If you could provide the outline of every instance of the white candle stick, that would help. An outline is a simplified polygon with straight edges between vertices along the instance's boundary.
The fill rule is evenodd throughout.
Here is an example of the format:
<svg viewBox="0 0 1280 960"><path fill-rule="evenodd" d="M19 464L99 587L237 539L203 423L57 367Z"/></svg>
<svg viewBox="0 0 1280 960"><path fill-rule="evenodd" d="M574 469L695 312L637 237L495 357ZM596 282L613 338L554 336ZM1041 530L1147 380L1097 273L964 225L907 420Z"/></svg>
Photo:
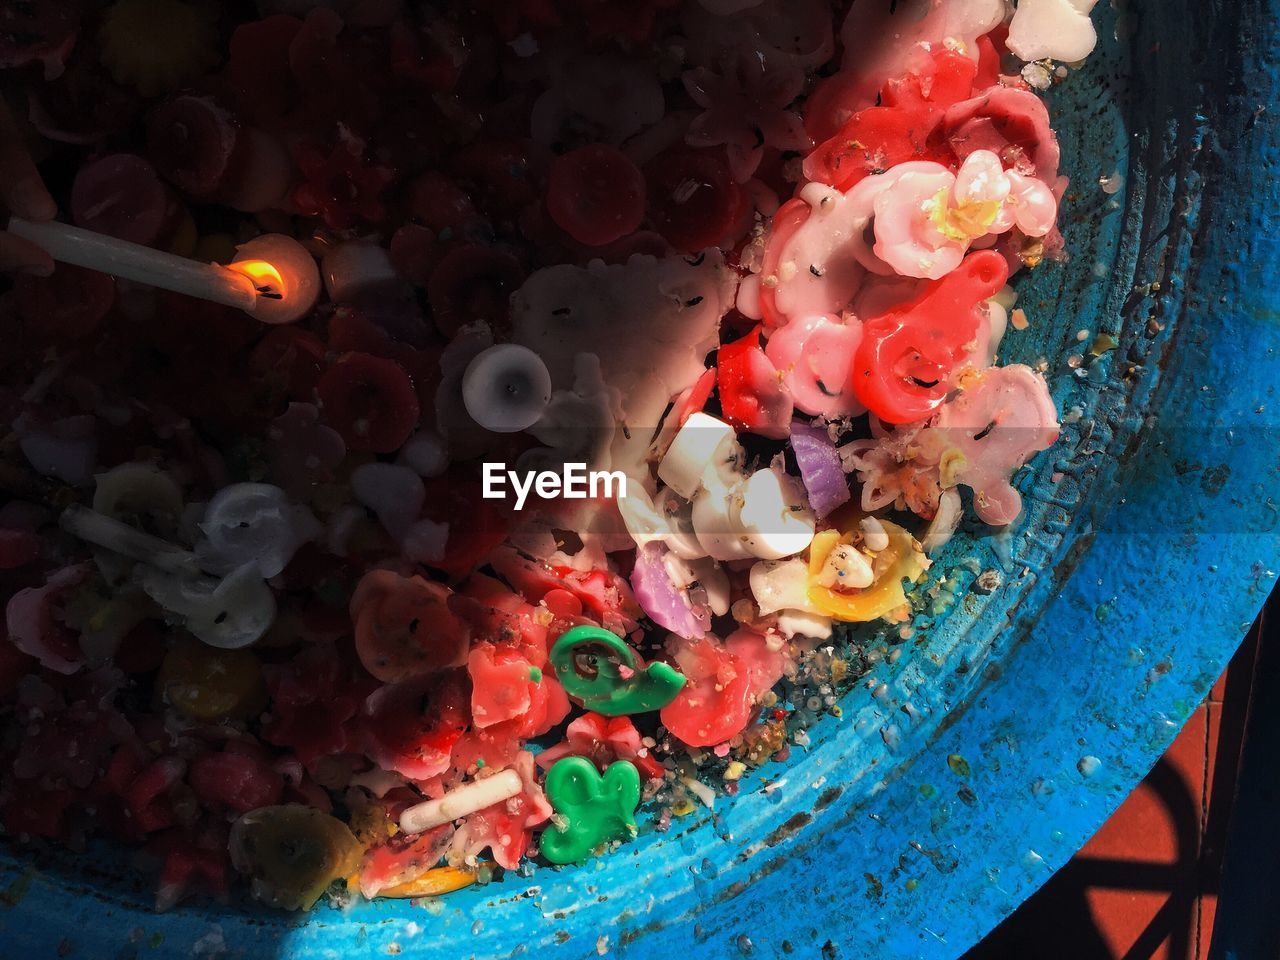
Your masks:
<svg viewBox="0 0 1280 960"><path fill-rule="evenodd" d="M320 288L319 272L313 257L295 240L284 235L266 234L240 246L231 266L204 263L58 222L35 223L11 216L7 230L41 247L55 260L243 310L268 324L295 322L310 311L318 296Z"/></svg>
<svg viewBox="0 0 1280 960"><path fill-rule="evenodd" d="M508 769L483 779L477 780L451 791L441 798L425 802L408 808L402 812L399 823L400 829L407 834L417 834L450 822L516 796L522 792L523 786L520 776L515 770Z"/></svg>
<svg viewBox="0 0 1280 960"><path fill-rule="evenodd" d="M58 222L33 223L13 216L9 222L8 231L44 249L54 260L109 274L132 281L192 296L233 307L252 313L260 297L252 279L244 274L216 264L207 264Z"/></svg>
<svg viewBox="0 0 1280 960"><path fill-rule="evenodd" d="M76 538L173 574L185 576L195 576L201 573L196 554L139 530L115 518L86 507L74 505L64 510L59 519L59 526Z"/></svg>

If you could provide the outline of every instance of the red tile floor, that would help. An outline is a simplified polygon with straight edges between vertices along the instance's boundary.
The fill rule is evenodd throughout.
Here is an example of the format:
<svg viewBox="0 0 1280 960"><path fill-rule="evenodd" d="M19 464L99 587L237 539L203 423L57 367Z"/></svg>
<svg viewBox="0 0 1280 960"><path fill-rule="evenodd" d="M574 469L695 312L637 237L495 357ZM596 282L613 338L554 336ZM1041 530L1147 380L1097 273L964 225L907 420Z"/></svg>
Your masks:
<svg viewBox="0 0 1280 960"><path fill-rule="evenodd" d="M1146 779L1070 863L968 955L964 960L1205 960L1208 955L1217 901L1218 884L1261 628L1255 626L1223 675Z"/></svg>

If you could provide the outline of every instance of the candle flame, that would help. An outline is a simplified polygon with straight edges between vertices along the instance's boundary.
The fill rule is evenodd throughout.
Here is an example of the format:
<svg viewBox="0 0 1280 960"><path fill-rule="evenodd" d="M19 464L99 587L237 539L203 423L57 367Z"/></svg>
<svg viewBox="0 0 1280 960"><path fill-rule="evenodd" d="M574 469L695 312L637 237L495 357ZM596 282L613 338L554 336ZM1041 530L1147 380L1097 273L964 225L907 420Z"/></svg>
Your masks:
<svg viewBox="0 0 1280 960"><path fill-rule="evenodd" d="M272 299L283 299L287 291L282 274L269 262L262 260L248 260L231 263L228 268L249 278L260 296Z"/></svg>

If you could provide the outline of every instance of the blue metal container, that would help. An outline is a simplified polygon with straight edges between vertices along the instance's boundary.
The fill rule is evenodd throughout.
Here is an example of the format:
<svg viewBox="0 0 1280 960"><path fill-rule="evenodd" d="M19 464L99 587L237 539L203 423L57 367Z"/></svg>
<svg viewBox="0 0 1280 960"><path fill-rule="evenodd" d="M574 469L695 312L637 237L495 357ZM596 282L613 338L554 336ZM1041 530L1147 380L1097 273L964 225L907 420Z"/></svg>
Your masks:
<svg viewBox="0 0 1280 960"><path fill-rule="evenodd" d="M874 684L857 688L812 733L812 745L743 782L743 794L591 863L459 892L428 907L384 901L296 917L205 904L154 916L148 891L109 853L76 856L5 853L0 860L0 940L11 955L101 958L426 956L673 957L954 958L1029 895L1085 841L1151 767L1219 674L1272 585L1279 554L1280 322L1276 103L1280 0L1114 0L1097 8L1099 52L1049 94L1072 185L1064 208L1070 262L1038 268L1020 288L1032 327L1005 340L1009 360L1044 361L1067 424L1061 443L1020 476L1028 513L1012 537L970 531L955 541L936 569L947 581L913 638L872 647ZM1118 172L1124 187L1109 195L1098 180Z"/></svg>

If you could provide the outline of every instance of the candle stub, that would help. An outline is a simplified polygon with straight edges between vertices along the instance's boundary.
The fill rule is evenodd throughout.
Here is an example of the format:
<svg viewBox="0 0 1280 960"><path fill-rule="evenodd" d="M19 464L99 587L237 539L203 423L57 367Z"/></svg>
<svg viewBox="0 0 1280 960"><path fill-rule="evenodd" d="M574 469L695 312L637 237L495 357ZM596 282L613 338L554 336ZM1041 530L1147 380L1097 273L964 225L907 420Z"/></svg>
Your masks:
<svg viewBox="0 0 1280 960"><path fill-rule="evenodd" d="M447 793L442 797L407 808L401 815L399 822L401 830L407 834L416 834L453 821L516 796L522 791L523 787L519 772L509 769L479 780L474 781Z"/></svg>
<svg viewBox="0 0 1280 960"><path fill-rule="evenodd" d="M701 412L695 412L685 422L673 439L657 470L659 479L686 500L693 499L714 467L714 475L725 483L732 483L736 477L736 468L741 456L735 429L725 422Z"/></svg>
<svg viewBox="0 0 1280 960"><path fill-rule="evenodd" d="M485 349L470 362L463 376L463 398L467 413L482 427L500 433L513 433L527 429L539 421L550 402L552 390L551 378L546 366L538 355L528 348L514 344L498 344Z"/></svg>

